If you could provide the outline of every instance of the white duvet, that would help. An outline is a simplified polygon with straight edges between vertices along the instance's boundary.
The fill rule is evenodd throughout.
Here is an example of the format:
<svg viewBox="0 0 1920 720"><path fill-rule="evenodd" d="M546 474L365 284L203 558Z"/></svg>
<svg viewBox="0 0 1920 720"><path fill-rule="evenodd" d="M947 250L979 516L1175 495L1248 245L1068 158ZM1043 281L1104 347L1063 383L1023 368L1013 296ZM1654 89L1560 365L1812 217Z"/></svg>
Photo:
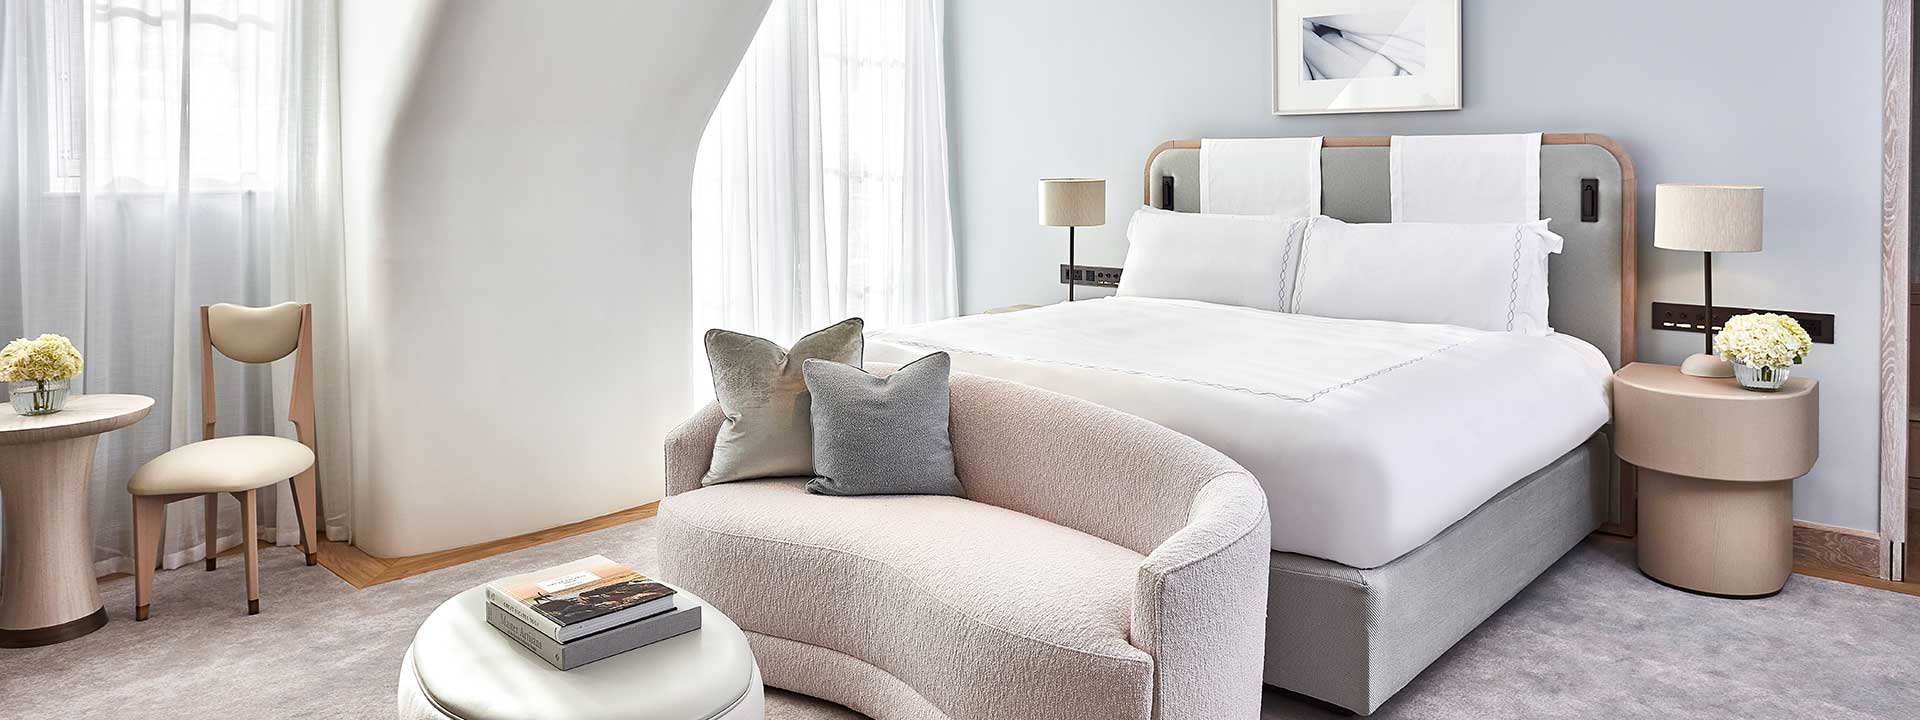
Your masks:
<svg viewBox="0 0 1920 720"><path fill-rule="evenodd" d="M1106 298L1003 314L970 316L869 334L867 359L901 363L940 349L952 354L955 370L1008 379L1079 397L1151 420L1218 448L1247 468L1263 483L1271 507L1274 550L1312 555L1363 569L1382 565L1423 544L1505 488L1589 439L1610 417L1610 367L1597 348L1567 335L1529 336L1448 326L1324 318L1189 301L1140 298Z"/></svg>

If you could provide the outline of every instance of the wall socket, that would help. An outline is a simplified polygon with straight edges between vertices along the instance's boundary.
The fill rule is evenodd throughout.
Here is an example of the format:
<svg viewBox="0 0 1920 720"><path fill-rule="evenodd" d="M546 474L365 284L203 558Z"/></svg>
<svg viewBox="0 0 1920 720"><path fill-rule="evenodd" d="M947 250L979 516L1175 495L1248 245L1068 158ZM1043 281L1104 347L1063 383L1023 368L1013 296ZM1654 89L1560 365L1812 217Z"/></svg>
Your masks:
<svg viewBox="0 0 1920 720"><path fill-rule="evenodd" d="M1816 343L1833 344L1835 315L1829 314L1723 306L1716 304L1714 308L1713 329L1717 331L1723 328L1726 321L1736 315L1756 313L1771 313L1789 316L1796 320ZM1696 304L1652 302L1651 329L1701 333L1706 332L1704 319L1705 309L1703 305Z"/></svg>
<svg viewBox="0 0 1920 720"><path fill-rule="evenodd" d="M1093 287L1117 288L1120 282L1122 268L1080 265L1074 266L1063 264L1059 266L1059 283Z"/></svg>

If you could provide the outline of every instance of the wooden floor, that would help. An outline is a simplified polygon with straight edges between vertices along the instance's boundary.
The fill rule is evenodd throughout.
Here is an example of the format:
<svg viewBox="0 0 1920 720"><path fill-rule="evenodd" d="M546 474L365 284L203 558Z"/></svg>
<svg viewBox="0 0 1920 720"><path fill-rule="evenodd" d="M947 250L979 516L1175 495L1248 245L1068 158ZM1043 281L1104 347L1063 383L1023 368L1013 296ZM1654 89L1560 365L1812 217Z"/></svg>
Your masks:
<svg viewBox="0 0 1920 720"><path fill-rule="evenodd" d="M1796 563L1792 569L1795 573L1890 591L1920 597L1920 560L1910 556L1907 563L1906 582L1898 582L1824 566ZM1920 530L1920 509L1909 509L1909 538L1915 538L1914 530Z"/></svg>
<svg viewBox="0 0 1920 720"><path fill-rule="evenodd" d="M1920 583L1912 582L1895 582L1878 578L1804 565L1797 565L1793 568L1795 573L1916 596L1920 596Z"/></svg>
<svg viewBox="0 0 1920 720"><path fill-rule="evenodd" d="M452 566L461 564L655 516L658 508L657 502L570 524L490 542L433 553L397 558L376 558L344 542L320 541L318 562L357 590Z"/></svg>

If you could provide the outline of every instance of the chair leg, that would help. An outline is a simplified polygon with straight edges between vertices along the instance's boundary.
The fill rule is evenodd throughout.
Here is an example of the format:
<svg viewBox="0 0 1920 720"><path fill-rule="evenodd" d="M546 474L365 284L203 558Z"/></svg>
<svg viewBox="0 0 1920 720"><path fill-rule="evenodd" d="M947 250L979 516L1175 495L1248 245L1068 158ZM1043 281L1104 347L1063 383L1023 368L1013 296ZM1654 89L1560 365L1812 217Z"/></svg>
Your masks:
<svg viewBox="0 0 1920 720"><path fill-rule="evenodd" d="M317 565L317 500L315 468L311 467L292 478L291 487L301 532L300 548L305 555L305 565L310 566Z"/></svg>
<svg viewBox="0 0 1920 720"><path fill-rule="evenodd" d="M249 490L237 495L242 503L242 510L244 533L242 539L246 564L246 575L248 602L248 615L255 615L259 613L259 577L257 533L257 521L258 515L256 502L257 490Z"/></svg>
<svg viewBox="0 0 1920 720"><path fill-rule="evenodd" d="M204 544L205 548L204 569L209 572L214 571L216 566L218 523L218 493L210 493L204 496L205 515Z"/></svg>
<svg viewBox="0 0 1920 720"><path fill-rule="evenodd" d="M148 619L153 579L157 565L159 550L162 538L163 523L166 500L161 497L143 496L133 496L134 513L136 600L136 622Z"/></svg>

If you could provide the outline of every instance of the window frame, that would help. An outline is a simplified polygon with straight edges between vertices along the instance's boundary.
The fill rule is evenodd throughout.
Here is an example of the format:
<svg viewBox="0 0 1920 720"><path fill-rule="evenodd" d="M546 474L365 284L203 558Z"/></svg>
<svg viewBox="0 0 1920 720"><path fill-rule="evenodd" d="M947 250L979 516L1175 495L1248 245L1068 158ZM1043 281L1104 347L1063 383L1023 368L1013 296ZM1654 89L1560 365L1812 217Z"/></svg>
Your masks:
<svg viewBox="0 0 1920 720"><path fill-rule="evenodd" d="M86 0L46 0L48 4L47 58L48 85L52 95L48 100L49 163L48 172L52 191L79 191L85 168L85 68L84 41Z"/></svg>

